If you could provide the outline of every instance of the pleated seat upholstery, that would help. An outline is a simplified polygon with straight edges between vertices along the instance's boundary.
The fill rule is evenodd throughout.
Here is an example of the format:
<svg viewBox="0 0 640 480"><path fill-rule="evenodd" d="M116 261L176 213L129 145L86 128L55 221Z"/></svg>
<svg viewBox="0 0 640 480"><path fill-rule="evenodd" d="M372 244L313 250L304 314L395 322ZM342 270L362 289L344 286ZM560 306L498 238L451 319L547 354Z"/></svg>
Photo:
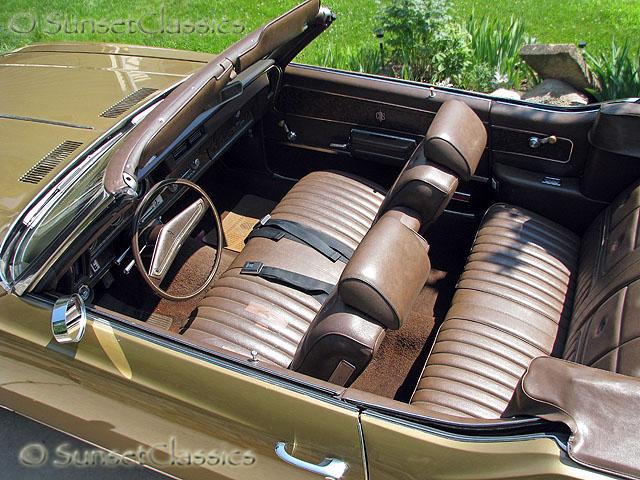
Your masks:
<svg viewBox="0 0 640 480"><path fill-rule="evenodd" d="M385 193L382 188L364 180L341 172L322 171L309 174L299 181L287 194L271 213L273 219L286 220L296 222L333 237L352 249L357 247L374 222L384 198Z"/></svg>
<svg viewBox="0 0 640 480"><path fill-rule="evenodd" d="M498 418L508 403L519 380L534 357L555 354L561 348L571 314L580 246L580 238L568 230L538 215L513 206L498 204L488 210L478 232L464 271L459 280L456 293L412 399L412 403L452 415L491 418Z"/></svg>

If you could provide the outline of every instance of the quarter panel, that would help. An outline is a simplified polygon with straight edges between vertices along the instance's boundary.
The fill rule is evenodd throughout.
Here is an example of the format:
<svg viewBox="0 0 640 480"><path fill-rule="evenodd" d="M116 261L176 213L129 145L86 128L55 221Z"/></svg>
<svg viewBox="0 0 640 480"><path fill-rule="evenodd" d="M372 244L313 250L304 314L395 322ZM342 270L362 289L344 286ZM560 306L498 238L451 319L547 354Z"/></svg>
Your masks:
<svg viewBox="0 0 640 480"><path fill-rule="evenodd" d="M541 438L524 440L512 439L508 441L489 441L477 439L447 437L382 415L364 412L361 417L370 480L403 479L546 479L563 479L576 478L593 480L611 478L582 468L570 460L551 438Z"/></svg>

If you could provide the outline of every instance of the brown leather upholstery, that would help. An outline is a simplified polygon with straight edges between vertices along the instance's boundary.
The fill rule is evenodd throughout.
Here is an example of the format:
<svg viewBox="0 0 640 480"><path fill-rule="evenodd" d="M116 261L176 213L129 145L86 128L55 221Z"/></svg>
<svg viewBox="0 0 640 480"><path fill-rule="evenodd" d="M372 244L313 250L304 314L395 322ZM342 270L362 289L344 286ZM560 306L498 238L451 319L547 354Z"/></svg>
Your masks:
<svg viewBox="0 0 640 480"><path fill-rule="evenodd" d="M468 105L461 101L455 100L449 100L442 105L427 132L423 145L425 156L431 161L452 171L463 181L468 181L476 170L485 148L487 139L486 129L479 118Z"/></svg>
<svg viewBox="0 0 640 480"><path fill-rule="evenodd" d="M249 357L251 350L257 351L259 360L274 363L288 368L303 335L322 306L315 297L291 288L258 277L239 274L242 267L246 261L260 261L268 265L307 275L332 284L336 284L344 267L343 262L333 262L307 246L284 238L276 243L268 239L254 238L221 277L215 281L211 289L200 303L193 319L184 334L186 339L211 347L229 350Z"/></svg>
<svg viewBox="0 0 640 480"><path fill-rule="evenodd" d="M520 378L533 358L553 353L557 337L569 318L580 242L575 234L532 213L499 203L490 208L479 230L465 269L460 278L451 307L441 328L411 402L436 411L455 415L496 418L503 412Z"/></svg>
<svg viewBox="0 0 640 480"><path fill-rule="evenodd" d="M383 216L366 235L342 273L337 290L325 304L314 320L301 342L292 364L291 369L322 379L330 380L347 386L361 373L371 360L384 336L385 328L397 329L410 310L426 281L430 271L427 242L415 232L415 221L407 215L394 210Z"/></svg>
<svg viewBox="0 0 640 480"><path fill-rule="evenodd" d="M462 102L455 100L449 100L442 105L430 126L423 143L416 150L387 194L378 214L379 217L389 210L400 208L415 216L421 223L421 231L425 231L427 227L437 220L447 206L458 186L459 177L465 181L469 180L475 171L485 149L487 137L485 127L472 109Z"/></svg>
<svg viewBox="0 0 640 480"><path fill-rule="evenodd" d="M326 171L311 173L299 181L287 194L271 213L271 218L275 219L293 221L334 237L352 249L356 248L370 228L384 198L384 192L382 188L358 178L343 173Z"/></svg>
<svg viewBox="0 0 640 480"><path fill-rule="evenodd" d="M573 436L568 443L568 451L571 458L582 464L625 476L640 477L640 458L637 454L638 434L640 427L640 379L585 366L552 357L540 357L533 360L526 374L522 379L504 416L536 415L551 421L562 422L569 426Z"/></svg>
<svg viewBox="0 0 640 480"><path fill-rule="evenodd" d="M419 235L394 215L384 215L372 228L363 240L344 270L338 285L340 296L345 303L368 315L387 328L394 330L400 328L404 319L409 313L419 293L426 282L430 269L427 242Z"/></svg>
<svg viewBox="0 0 640 480"><path fill-rule="evenodd" d="M420 148L406 166L381 210L385 195L380 187L348 174L333 172L316 172L306 176L295 185L271 213L271 220L287 220L333 238L355 251L348 263L330 260L308 245L286 239L251 238L242 252L227 271L213 285L184 334L185 338L213 347L228 349L248 356L252 350L258 351L259 359L301 371L320 378L342 383L350 383L368 363L387 328L398 329L426 281L430 270L427 242L417 233L442 212L457 187L457 176L428 164L423 152ZM468 162L465 172L473 172L484 147L485 135L478 141L482 146L478 154L472 140L455 135L463 123L465 134L474 135L477 120L484 135L484 128L473 112L464 106L445 107L440 107L447 120L437 122L436 133L461 152L456 159L446 148L434 149L448 158L438 161L452 170L461 168L459 162ZM338 287L322 307L316 299L305 293L256 276L250 276L239 272L246 262L260 262L267 266L303 275Z"/></svg>
<svg viewBox="0 0 640 480"><path fill-rule="evenodd" d="M336 291L325 303L301 341L290 367L293 370L324 380L341 385L349 385L366 367L373 357L384 337L385 328L366 315L344 303Z"/></svg>
<svg viewBox="0 0 640 480"><path fill-rule="evenodd" d="M424 231L429 226L440 216L450 201L458 185L457 177L432 165L428 165L422 149L418 149L390 190L380 208L378 216L395 209L402 209L416 218L421 224L420 230Z"/></svg>
<svg viewBox="0 0 640 480"><path fill-rule="evenodd" d="M632 376L640 376L640 325L637 320L640 312L640 252L636 240L640 211L640 186L636 185L622 194L594 221L581 240L568 230L541 217L512 206L496 205L489 210L481 226L449 311L441 328L411 402L442 413L473 417L496 418L503 414L521 377L536 357L553 355L586 365Z"/></svg>

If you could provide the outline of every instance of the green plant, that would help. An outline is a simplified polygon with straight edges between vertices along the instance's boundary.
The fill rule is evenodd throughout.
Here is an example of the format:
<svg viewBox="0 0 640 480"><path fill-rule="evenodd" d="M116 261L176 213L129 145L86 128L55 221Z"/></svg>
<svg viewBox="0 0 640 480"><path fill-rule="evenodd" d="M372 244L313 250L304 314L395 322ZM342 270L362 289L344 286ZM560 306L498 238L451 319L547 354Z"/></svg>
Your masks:
<svg viewBox="0 0 640 480"><path fill-rule="evenodd" d="M474 11L467 22L467 29L471 37L471 50L476 63L484 63L492 69L494 76L494 87L502 86L510 88L521 89L525 81L529 87L536 82L535 74L521 58L519 52L523 45L535 42L535 39L526 34L524 22L512 17L507 22L497 19L490 19L486 16L477 17Z"/></svg>
<svg viewBox="0 0 640 480"><path fill-rule="evenodd" d="M634 52L632 52L627 41L620 47L613 38L610 51L593 56L587 52L586 58L594 78L596 86L588 91L599 101L603 101L640 96L640 48Z"/></svg>
<svg viewBox="0 0 640 480"><path fill-rule="evenodd" d="M316 59L313 63L326 67L350 71L365 73L379 74L383 73L383 67L381 55L379 49L375 47L367 45L357 48L348 47L342 48L336 48L331 45L326 49L321 59Z"/></svg>
<svg viewBox="0 0 640 480"><path fill-rule="evenodd" d="M435 83L440 82L449 82L458 83L470 62L469 35L460 25L453 21L447 0L393 0L379 4L379 17L383 19L381 26L385 34L385 45L388 51L392 70L404 78Z"/></svg>

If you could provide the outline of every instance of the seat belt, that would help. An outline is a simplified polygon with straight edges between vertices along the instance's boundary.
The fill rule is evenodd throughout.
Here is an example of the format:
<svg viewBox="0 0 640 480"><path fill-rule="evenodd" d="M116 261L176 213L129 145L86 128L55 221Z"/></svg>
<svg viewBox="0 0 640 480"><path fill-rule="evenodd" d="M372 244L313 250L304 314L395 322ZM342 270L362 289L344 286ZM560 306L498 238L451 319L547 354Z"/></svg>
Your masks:
<svg viewBox="0 0 640 480"><path fill-rule="evenodd" d="M265 266L262 262L250 261L245 263L240 272L241 274L255 276L301 291L315 297L322 304L335 288L333 284L300 274L276 267Z"/></svg>
<svg viewBox="0 0 640 480"><path fill-rule="evenodd" d="M295 222L284 220L271 219L270 215L267 215L257 224L247 238L247 242L250 238L257 237L266 238L277 241L285 237L308 245L334 262L339 260L347 263L353 254L353 250L339 241L327 235Z"/></svg>

